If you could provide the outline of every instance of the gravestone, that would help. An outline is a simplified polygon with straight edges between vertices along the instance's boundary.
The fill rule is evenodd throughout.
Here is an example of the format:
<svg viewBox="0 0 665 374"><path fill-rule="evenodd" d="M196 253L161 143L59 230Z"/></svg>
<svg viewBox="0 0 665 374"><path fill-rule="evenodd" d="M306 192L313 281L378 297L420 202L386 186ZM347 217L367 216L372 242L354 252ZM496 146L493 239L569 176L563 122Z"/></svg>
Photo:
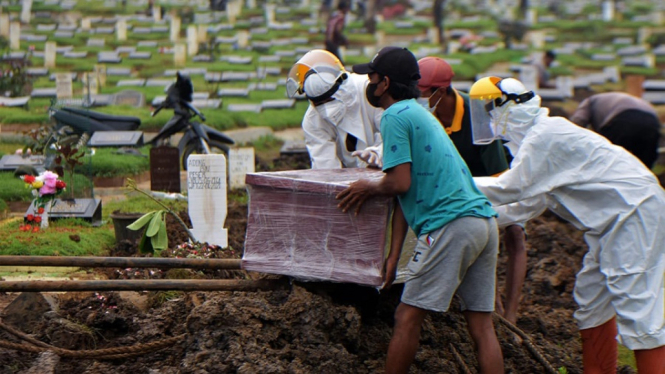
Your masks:
<svg viewBox="0 0 665 374"><path fill-rule="evenodd" d="M106 83L107 71L106 65L101 64L97 64L93 66L93 72L97 75L98 81L100 87L105 87Z"/></svg>
<svg viewBox="0 0 665 374"><path fill-rule="evenodd" d="M0 170L5 171L12 171L16 170L19 166L29 166L33 167L39 171L45 168L45 156L41 155L33 155L25 157L21 155L4 155L0 160Z"/></svg>
<svg viewBox="0 0 665 374"><path fill-rule="evenodd" d="M232 112L252 112L259 113L263 110L261 104L228 104L226 108L227 111Z"/></svg>
<svg viewBox="0 0 665 374"><path fill-rule="evenodd" d="M130 52L128 58L131 59L150 59L152 56L153 55L149 52Z"/></svg>
<svg viewBox="0 0 665 374"><path fill-rule="evenodd" d="M88 146L93 147L131 147L143 145L143 131L95 131L88 142Z"/></svg>
<svg viewBox="0 0 665 374"><path fill-rule="evenodd" d="M72 77L71 73L65 72L67 73L56 73L56 96L58 99L65 98L70 98L73 96Z"/></svg>
<svg viewBox="0 0 665 374"><path fill-rule="evenodd" d="M127 39L127 22L125 19L121 19L117 21L116 26L116 36L118 41L126 41Z"/></svg>
<svg viewBox="0 0 665 374"><path fill-rule="evenodd" d="M15 50L21 49L20 48L20 40L21 26L19 22L11 22L10 25L10 49Z"/></svg>
<svg viewBox="0 0 665 374"><path fill-rule="evenodd" d="M197 27L197 32L198 42L203 43L207 42L208 38L207 29L208 31L208 25L206 24L199 24Z"/></svg>
<svg viewBox="0 0 665 374"><path fill-rule="evenodd" d="M21 22L25 24L29 24L31 19L32 0L22 0L22 8L21 12L20 17Z"/></svg>
<svg viewBox="0 0 665 374"><path fill-rule="evenodd" d="M289 109L294 107L295 105L295 99L277 99L273 100L262 100L261 105L262 109Z"/></svg>
<svg viewBox="0 0 665 374"><path fill-rule="evenodd" d="M223 248L228 247L228 233L224 226L227 213L227 191L226 180L227 165L225 156L220 154L213 155L190 155L187 164L187 185L189 214L193 227L191 231L197 241L217 245Z"/></svg>
<svg viewBox="0 0 665 374"><path fill-rule="evenodd" d="M102 204L100 199L86 198L76 198L74 199L55 199L52 207L49 213L49 220L65 218L79 218L92 223L93 226L97 226L101 225L102 219ZM26 213L26 217L29 214L35 214L34 204L31 204Z"/></svg>
<svg viewBox="0 0 665 374"><path fill-rule="evenodd" d="M199 43L197 33L197 27L193 25L187 26L187 56L194 56L198 53L199 47Z"/></svg>
<svg viewBox="0 0 665 374"><path fill-rule="evenodd" d="M10 18L8 13L0 13L0 36L7 37L10 35Z"/></svg>
<svg viewBox="0 0 665 374"><path fill-rule="evenodd" d="M185 44L176 44L174 47L174 64L176 67L180 67L185 66L186 62L187 49L186 48Z"/></svg>
<svg viewBox="0 0 665 374"><path fill-rule="evenodd" d="M145 95L141 92L136 91L132 90L124 90L115 94L113 100L113 105L126 105L139 108L145 106Z"/></svg>
<svg viewBox="0 0 665 374"><path fill-rule="evenodd" d="M253 147L245 147L243 148L231 148L229 151L229 188L232 189L243 188L245 185L245 177L247 173L255 173L255 156Z"/></svg>
<svg viewBox="0 0 665 374"><path fill-rule="evenodd" d="M181 26L181 20L179 17L175 16L171 18L170 29L170 41L175 43L179 41L180 30Z"/></svg>
<svg viewBox="0 0 665 374"><path fill-rule="evenodd" d="M56 54L57 44L54 42L46 42L44 48L44 67L50 68L54 68L56 65Z"/></svg>
<svg viewBox="0 0 665 374"><path fill-rule="evenodd" d="M180 155L177 147L163 146L151 148L150 153L150 178L152 191L160 191L181 193L180 176Z"/></svg>
<svg viewBox="0 0 665 374"><path fill-rule="evenodd" d="M83 95L86 96L94 95L98 94L98 81L97 76L93 73L85 72L87 73L83 73L81 78L83 86Z"/></svg>
<svg viewBox="0 0 665 374"><path fill-rule="evenodd" d="M84 31L89 31L91 28L91 20L89 17L85 17L81 19L81 29Z"/></svg>
<svg viewBox="0 0 665 374"><path fill-rule="evenodd" d="M120 63L122 62L122 58L115 52L99 52L97 62L100 63Z"/></svg>
<svg viewBox="0 0 665 374"><path fill-rule="evenodd" d="M82 59L87 57L88 52L84 51L78 52L70 51L68 51L63 54L63 57L70 58L78 59Z"/></svg>

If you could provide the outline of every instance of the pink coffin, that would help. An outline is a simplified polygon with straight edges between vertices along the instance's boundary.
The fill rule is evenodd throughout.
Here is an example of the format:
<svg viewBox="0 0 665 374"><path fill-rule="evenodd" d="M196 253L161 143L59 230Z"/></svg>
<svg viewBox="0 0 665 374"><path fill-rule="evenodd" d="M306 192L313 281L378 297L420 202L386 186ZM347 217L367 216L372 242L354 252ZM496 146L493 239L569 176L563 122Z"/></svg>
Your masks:
<svg viewBox="0 0 665 374"><path fill-rule="evenodd" d="M375 197L366 201L357 217L353 212L344 213L337 207L338 201L335 196L353 182L359 179L379 180L383 175L382 171L364 168L358 169L306 170L255 173L247 174L246 183L249 193L249 212L243 260L243 269L251 271L286 275L305 280L323 280L377 286L382 284L387 225L392 207L392 199L384 197Z"/></svg>

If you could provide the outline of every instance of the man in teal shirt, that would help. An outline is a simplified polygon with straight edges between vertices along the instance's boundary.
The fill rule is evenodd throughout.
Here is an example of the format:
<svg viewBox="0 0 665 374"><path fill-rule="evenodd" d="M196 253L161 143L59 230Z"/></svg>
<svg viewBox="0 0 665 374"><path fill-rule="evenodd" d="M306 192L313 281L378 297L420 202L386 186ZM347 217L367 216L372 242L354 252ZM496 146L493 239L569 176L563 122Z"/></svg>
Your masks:
<svg viewBox="0 0 665 374"><path fill-rule="evenodd" d="M495 213L486 197L476 188L469 170L450 139L434 116L415 101L421 95L416 85L420 76L416 59L408 50L396 47L384 47L369 63L353 66L353 72L368 75L370 82L365 92L370 104L385 109L381 122L381 132L383 139L383 169L386 175L379 181L358 180L338 195L340 209L347 211L355 208L356 215L365 200L374 195L396 196L398 200L393 217L391 248L386 264L384 287L390 287L395 278L399 258L408 227L412 228L418 237L418 242L407 268L408 274L400 304L395 313L395 325L386 360L386 373L407 373L417 351L421 325L428 311L446 312L454 294L460 295L470 334L476 345L481 373L503 373L503 359L491 317L494 307L496 265L499 241Z"/></svg>

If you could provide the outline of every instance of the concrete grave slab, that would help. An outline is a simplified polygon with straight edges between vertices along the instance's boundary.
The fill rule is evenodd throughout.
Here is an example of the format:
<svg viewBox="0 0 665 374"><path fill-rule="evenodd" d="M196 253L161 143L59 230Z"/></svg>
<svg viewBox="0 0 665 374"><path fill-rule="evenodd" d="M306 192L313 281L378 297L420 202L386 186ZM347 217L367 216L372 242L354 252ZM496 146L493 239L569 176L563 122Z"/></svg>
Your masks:
<svg viewBox="0 0 665 374"><path fill-rule="evenodd" d="M107 76L118 76L122 77L131 76L131 69L129 68L115 67L108 67L106 72Z"/></svg>
<svg viewBox="0 0 665 374"><path fill-rule="evenodd" d="M127 105L139 108L145 106L145 96L142 92L131 90L123 90L113 95L113 105Z"/></svg>
<svg viewBox="0 0 665 374"><path fill-rule="evenodd" d="M87 41L86 45L89 47L104 47L105 45L105 39L93 38L89 38Z"/></svg>
<svg viewBox="0 0 665 374"><path fill-rule="evenodd" d="M24 97L18 97L14 98L6 97L0 97L0 107L22 107L27 105L29 101L30 97L31 96L26 96Z"/></svg>
<svg viewBox="0 0 665 374"><path fill-rule="evenodd" d="M262 105L258 104L228 104L225 109L229 111L230 112L253 112L257 113L261 112L262 108Z"/></svg>
<svg viewBox="0 0 665 374"><path fill-rule="evenodd" d="M57 24L39 24L36 26L36 30L39 31L55 31L57 27Z"/></svg>
<svg viewBox="0 0 665 374"><path fill-rule="evenodd" d="M130 52L128 56L129 59L149 59L152 57L152 53L148 52Z"/></svg>
<svg viewBox="0 0 665 374"><path fill-rule="evenodd" d="M79 52L69 51L64 53L63 52L63 57L77 59L82 59L87 57L88 53L89 52L83 51Z"/></svg>
<svg viewBox="0 0 665 374"><path fill-rule="evenodd" d="M174 80L164 79L148 79L145 83L146 88L147 87L167 87L171 85L171 84L175 82Z"/></svg>
<svg viewBox="0 0 665 374"><path fill-rule="evenodd" d="M274 99L272 100L262 100L261 105L262 109L289 109L294 107L295 105L295 100L293 99Z"/></svg>
<svg viewBox="0 0 665 374"><path fill-rule="evenodd" d="M133 33L138 34L148 34L154 31L149 27L134 27L132 30Z"/></svg>
<svg viewBox="0 0 665 374"><path fill-rule="evenodd" d="M154 48L158 46L158 42L154 41L140 41L137 43L137 47L142 48Z"/></svg>
<svg viewBox="0 0 665 374"><path fill-rule="evenodd" d="M74 34L74 32L70 31L63 31L59 30L61 31L57 31L52 35L56 38L73 38Z"/></svg>
<svg viewBox="0 0 665 374"><path fill-rule="evenodd" d="M239 64L243 65L252 63L252 57L250 56L224 56L220 58L221 61L225 61L231 64Z"/></svg>
<svg viewBox="0 0 665 374"><path fill-rule="evenodd" d="M54 88L37 88L33 89L30 96L33 98L55 98L56 96L56 89Z"/></svg>
<svg viewBox="0 0 665 374"><path fill-rule="evenodd" d="M646 91L656 91L661 92L665 91L665 80L649 79L644 81L643 85L643 89Z"/></svg>
<svg viewBox="0 0 665 374"><path fill-rule="evenodd" d="M121 63L122 59L117 53L113 52L100 52L97 59L98 63Z"/></svg>
<svg viewBox="0 0 665 374"><path fill-rule="evenodd" d="M26 74L30 76L40 77L42 76L46 76L50 73L49 72L48 68L27 68L26 70Z"/></svg>
<svg viewBox="0 0 665 374"><path fill-rule="evenodd" d="M127 54L132 53L136 51L136 47L132 46L118 46L120 47L116 47L115 52L119 54L121 53L125 53Z"/></svg>
<svg viewBox="0 0 665 374"><path fill-rule="evenodd" d="M632 56L641 55L647 52L647 48L644 46L640 46L633 45L625 47L618 49L617 51L617 55L624 57L628 56Z"/></svg>
<svg viewBox="0 0 665 374"><path fill-rule="evenodd" d="M257 83L251 83L247 88L251 91L275 91L278 87L277 83L267 82L261 82Z"/></svg>
<svg viewBox="0 0 665 374"><path fill-rule="evenodd" d="M141 87L145 85L145 79L135 79L131 80L121 80L117 82L117 86L119 87L121 86L125 87L130 86L137 87Z"/></svg>
<svg viewBox="0 0 665 374"><path fill-rule="evenodd" d="M218 89L217 95L220 97L248 97L249 95L249 89L247 88L223 88L219 90Z"/></svg>
<svg viewBox="0 0 665 374"><path fill-rule="evenodd" d="M259 56L258 61L258 62L263 63L276 63L280 61L281 57L279 56L271 55L267 55L269 56L263 55L265 56Z"/></svg>
<svg viewBox="0 0 665 374"><path fill-rule="evenodd" d="M197 56L192 57L192 61L195 62L213 62L213 57L209 55L195 55Z"/></svg>
<svg viewBox="0 0 665 374"><path fill-rule="evenodd" d="M49 76L49 80L52 81L56 81L56 75L61 73L51 73ZM78 75L76 72L72 72L70 73L72 81L76 81L78 77Z"/></svg>

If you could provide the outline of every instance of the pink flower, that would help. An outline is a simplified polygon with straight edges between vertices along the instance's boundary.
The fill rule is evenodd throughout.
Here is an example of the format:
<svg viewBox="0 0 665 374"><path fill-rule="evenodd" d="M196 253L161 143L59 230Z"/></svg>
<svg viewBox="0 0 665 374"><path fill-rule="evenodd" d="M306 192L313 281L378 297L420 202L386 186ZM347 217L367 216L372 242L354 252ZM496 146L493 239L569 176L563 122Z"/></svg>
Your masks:
<svg viewBox="0 0 665 374"><path fill-rule="evenodd" d="M46 172L41 173L39 177L43 179L44 185L39 189L40 196L43 195L54 194L56 191L56 185L58 177L58 174L48 171L44 171Z"/></svg>

